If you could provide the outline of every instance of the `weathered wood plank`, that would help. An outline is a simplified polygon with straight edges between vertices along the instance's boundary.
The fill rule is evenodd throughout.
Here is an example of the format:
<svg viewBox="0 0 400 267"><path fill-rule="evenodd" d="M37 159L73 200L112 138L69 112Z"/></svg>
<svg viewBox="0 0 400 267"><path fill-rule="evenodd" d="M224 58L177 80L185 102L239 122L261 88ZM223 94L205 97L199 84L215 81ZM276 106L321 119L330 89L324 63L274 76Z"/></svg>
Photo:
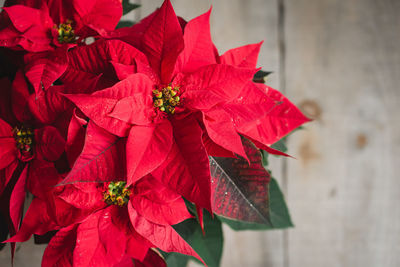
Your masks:
<svg viewBox="0 0 400 267"><path fill-rule="evenodd" d="M289 202L296 228L289 232L289 266L400 266L400 210L397 203L400 196L400 180L398 176L400 157L400 118L400 93L399 89L400 77L400 2L363 0L343 1L319 0L285 0L286 8L285 32L287 49L286 62L287 83L286 93L316 120L290 139L289 147L296 148L297 160L288 160Z"/></svg>

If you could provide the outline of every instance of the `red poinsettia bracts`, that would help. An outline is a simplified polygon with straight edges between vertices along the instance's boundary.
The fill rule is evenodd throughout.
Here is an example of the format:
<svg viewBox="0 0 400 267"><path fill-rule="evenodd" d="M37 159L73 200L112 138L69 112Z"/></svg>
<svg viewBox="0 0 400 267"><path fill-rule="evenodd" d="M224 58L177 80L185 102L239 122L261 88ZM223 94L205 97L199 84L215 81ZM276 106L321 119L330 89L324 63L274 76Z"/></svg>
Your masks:
<svg viewBox="0 0 400 267"><path fill-rule="evenodd" d="M300 110L278 91L263 84L249 82L243 89L238 97L223 108L233 117L236 129L242 134L254 140L263 148L276 142L293 130L310 120L302 114ZM257 44L253 44L229 50L223 54L220 58L221 63L230 64L235 66L251 68L256 66L258 54L260 49L261 43ZM272 149L265 148L270 152L275 153Z"/></svg>
<svg viewBox="0 0 400 267"><path fill-rule="evenodd" d="M210 157L230 157L241 175L251 174L255 177L268 178L257 181L265 185L248 194L262 196L257 203L267 214L271 210L263 206L269 198L268 185L269 175L260 162L259 148L273 154L287 155L270 147L274 143L308 120L287 98L273 88L252 81L257 70L257 59L262 43L252 44L229 50L220 56L212 41L209 22L211 10L187 22L177 17L169 0L165 0L160 8L133 26L114 30L122 14L122 0L8 0L0 16L0 58L11 58L16 69L10 70L0 69L0 196L1 200L0 210L8 222L13 253L17 242L27 241L32 235L54 234L43 256L42 266L167 266L159 251L181 253L202 259L178 233L181 226L194 222L195 213L205 236L208 230L203 228L211 223L207 213L203 224L203 207L212 213L212 207L223 207L224 211L236 212L230 202L238 201L225 190L225 195L219 198L214 195L216 186L224 188L226 181L220 180L212 187L210 168ZM35 196L21 223L24 200L27 191ZM252 166L255 153L258 159L256 168L245 170L244 165ZM243 182L246 178L240 177L230 183Z"/></svg>
<svg viewBox="0 0 400 267"><path fill-rule="evenodd" d="M146 56L145 58L136 52L135 68L131 68L131 73L140 72L129 76L127 72L126 64L113 64L117 73L124 71L126 78L112 87L89 95L67 95L86 115L100 126L120 136L128 136L127 149L128 183L133 183L145 175L154 171L165 174L159 179L190 200L210 210L210 180L208 156L202 140L205 134L221 149L246 157L239 137L226 112L213 108L235 99L246 83L250 81L256 70L216 63L213 45L209 36L209 29L203 30L199 25L208 24L209 12L195 19L186 25L184 34L170 3L167 0L156 14L143 35L139 46ZM166 176L164 171L156 170L169 157L175 160L169 163L182 168L167 167L176 172ZM181 187L174 181L173 176L181 177ZM162 39L155 38L158 33ZM184 44L184 38L188 44ZM204 50L196 51L204 47ZM162 169L168 168L163 165ZM202 53L207 57L202 57Z"/></svg>
<svg viewBox="0 0 400 267"><path fill-rule="evenodd" d="M109 30L113 30L117 24L122 14L122 6L120 1L116 0L94 0L88 1L76 0L72 1L59 0L55 1L19 1L15 3L8 2L13 6L5 7L0 16L0 20L5 21L0 28L0 45L14 49L22 49L26 51L36 53L29 53L24 57L25 65L25 74L34 87L36 93L39 94L43 88L45 90L65 72L67 65L67 50L79 43L87 37L97 35L98 32Z"/></svg>
<svg viewBox="0 0 400 267"><path fill-rule="evenodd" d="M12 88L8 87L6 80L2 83L3 89L7 89L9 93L4 93L0 103L5 106L11 102L10 110L4 110L1 115L7 122L0 118L0 170L3 170L0 192L1 193L7 189L3 196L9 195L9 200L6 207L3 206L3 213L7 214L11 223L9 226L11 235L15 234L19 227L24 202L26 193L26 186L35 178L35 168L31 167L34 164L44 164L44 162L56 162L64 151L65 140L61 135L59 130L55 126L38 124L29 111L29 93L23 80L22 73L18 72L12 85Z"/></svg>
<svg viewBox="0 0 400 267"><path fill-rule="evenodd" d="M59 0L54 1L18 1L15 3L7 2L13 6L6 6L1 14L4 23L0 30L0 45L15 49L19 47L27 51L34 52L40 52L53 50L65 44L75 43L78 38L84 38L95 34L95 31L113 30L117 24L122 14L122 6L120 1L116 0L92 0L88 1L78 0L71 1Z"/></svg>
<svg viewBox="0 0 400 267"><path fill-rule="evenodd" d="M57 187L53 186L62 179L51 165L41 164L37 173L46 174L50 181L44 182L36 179L30 186L31 190L36 196L27 212L19 232L7 242L21 242L26 240L34 233L39 235L51 230L61 229L53 238L45 252L43 262L47 263L43 266L50 266L56 262L68 260L56 255L62 252L72 254L74 265L85 266L92 266L96 263L102 266L113 266L125 260L126 257L133 258L141 262L146 261L147 253L152 253L150 248L159 248L167 252L178 252L194 256L201 260L193 250L175 231L171 226L191 217L182 198L151 176L147 176L136 184L130 187L123 181L105 183L107 184L86 183ZM65 239L70 241L63 241L63 246L58 244L60 239Z"/></svg>

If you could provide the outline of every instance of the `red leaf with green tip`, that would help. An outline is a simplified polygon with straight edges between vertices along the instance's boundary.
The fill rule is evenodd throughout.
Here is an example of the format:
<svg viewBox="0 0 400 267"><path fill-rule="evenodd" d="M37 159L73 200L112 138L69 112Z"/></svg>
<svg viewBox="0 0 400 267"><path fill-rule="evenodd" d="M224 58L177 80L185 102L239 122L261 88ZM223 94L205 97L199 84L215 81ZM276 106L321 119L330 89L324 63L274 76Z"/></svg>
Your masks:
<svg viewBox="0 0 400 267"><path fill-rule="evenodd" d="M243 139L244 146L251 165L243 158L236 159L228 158L210 158L210 164L212 180L212 201L213 211L217 214L231 219L263 224L270 224L269 206L268 185L270 178L270 174L265 169L262 164L261 155L260 151L247 139Z"/></svg>

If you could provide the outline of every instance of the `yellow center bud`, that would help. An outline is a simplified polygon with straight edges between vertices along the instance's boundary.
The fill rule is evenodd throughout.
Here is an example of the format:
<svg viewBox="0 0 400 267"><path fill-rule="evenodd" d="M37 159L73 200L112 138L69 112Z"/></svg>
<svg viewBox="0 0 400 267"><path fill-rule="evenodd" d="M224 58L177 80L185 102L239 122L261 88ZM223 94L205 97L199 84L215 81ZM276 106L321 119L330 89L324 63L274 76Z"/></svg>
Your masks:
<svg viewBox="0 0 400 267"><path fill-rule="evenodd" d="M25 126L20 127L22 128L14 127L13 132L14 138L17 144L17 147L20 151L22 153L32 152L32 147L34 144L34 133L30 128L26 128Z"/></svg>
<svg viewBox="0 0 400 267"><path fill-rule="evenodd" d="M108 186L108 190L104 192L104 200L107 204L112 205L116 205L121 207L128 203L131 193L132 193L130 189L126 187L126 182L120 181L118 182L111 182Z"/></svg>
<svg viewBox="0 0 400 267"><path fill-rule="evenodd" d="M70 20L66 20L66 22L59 25L58 28L58 39L59 43L63 44L64 43L75 43L76 39L75 33L72 27L72 21Z"/></svg>
<svg viewBox="0 0 400 267"><path fill-rule="evenodd" d="M153 95L154 107L158 108L161 112L165 112L165 113L173 115L175 112L175 108L181 104L180 102L180 98L179 93L180 92L179 87L173 87L170 85L163 87L165 88L153 90Z"/></svg>

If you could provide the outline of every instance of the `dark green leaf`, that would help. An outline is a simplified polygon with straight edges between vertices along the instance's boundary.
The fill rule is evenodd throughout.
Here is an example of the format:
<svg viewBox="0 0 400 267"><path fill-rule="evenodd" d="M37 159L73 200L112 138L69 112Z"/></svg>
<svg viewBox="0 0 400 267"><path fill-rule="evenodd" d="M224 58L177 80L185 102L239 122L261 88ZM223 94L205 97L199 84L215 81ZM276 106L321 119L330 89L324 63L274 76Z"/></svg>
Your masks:
<svg viewBox="0 0 400 267"><path fill-rule="evenodd" d="M204 211L204 221L205 235L203 235L201 228L199 224L196 219L189 219L179 224L173 226L176 231L185 239L200 256L205 262L209 267L218 267L219 265L222 254L223 238L221 222L216 218L213 219L210 214L206 211ZM171 261L176 261L183 262L184 258L180 258L176 259L171 259ZM190 259L195 259L191 257ZM173 265L170 266L174 267Z"/></svg>
<svg viewBox="0 0 400 267"><path fill-rule="evenodd" d="M123 0L122 4L123 8L123 15L125 15L132 11L133 10L141 6L138 4L132 4L131 5L130 0Z"/></svg>
<svg viewBox="0 0 400 267"><path fill-rule="evenodd" d="M285 201L282 191L281 191L277 182L275 179L272 179L270 183L270 214L272 223L274 228L284 228L293 227L293 223L292 223L288 208Z"/></svg>
<svg viewBox="0 0 400 267"><path fill-rule="evenodd" d="M278 141L271 146L273 148L280 151L285 153L288 150L286 146L286 138L287 137L283 138Z"/></svg>
<svg viewBox="0 0 400 267"><path fill-rule="evenodd" d="M197 217L197 213L195 205L189 201L187 199L183 198L185 202L186 206L188 210L192 215L196 215Z"/></svg>
<svg viewBox="0 0 400 267"><path fill-rule="evenodd" d="M125 27L129 27L135 24L133 23L135 22L129 21L121 20L116 27L117 29Z"/></svg>
<svg viewBox="0 0 400 267"><path fill-rule="evenodd" d="M261 83L265 83L265 78L273 72L268 72L261 70L259 71L254 75L253 80L254 82Z"/></svg>
<svg viewBox="0 0 400 267"><path fill-rule="evenodd" d="M272 148L280 151L285 153L288 150L286 146L286 136L275 143L271 146ZM268 167L269 161L268 162L269 153L263 150L262 151L262 160L263 164L266 168L267 165ZM274 155L274 156L279 157L278 155Z"/></svg>
<svg viewBox="0 0 400 267"><path fill-rule="evenodd" d="M165 255L167 266L170 267L186 267L190 257L186 255L178 253L167 253L166 257Z"/></svg>
<svg viewBox="0 0 400 267"><path fill-rule="evenodd" d="M228 224L232 229L237 230L260 230L279 229L291 227L293 226L287 206L285 202L284 197L282 193L276 180L272 178L269 185L269 196L270 202L269 211L270 215L271 225L250 223L236 220L231 220L223 217L219 217L221 221Z"/></svg>
<svg viewBox="0 0 400 267"><path fill-rule="evenodd" d="M269 153L263 150L261 150L262 159L262 163L264 167L266 167L269 165L268 156L269 158Z"/></svg>

